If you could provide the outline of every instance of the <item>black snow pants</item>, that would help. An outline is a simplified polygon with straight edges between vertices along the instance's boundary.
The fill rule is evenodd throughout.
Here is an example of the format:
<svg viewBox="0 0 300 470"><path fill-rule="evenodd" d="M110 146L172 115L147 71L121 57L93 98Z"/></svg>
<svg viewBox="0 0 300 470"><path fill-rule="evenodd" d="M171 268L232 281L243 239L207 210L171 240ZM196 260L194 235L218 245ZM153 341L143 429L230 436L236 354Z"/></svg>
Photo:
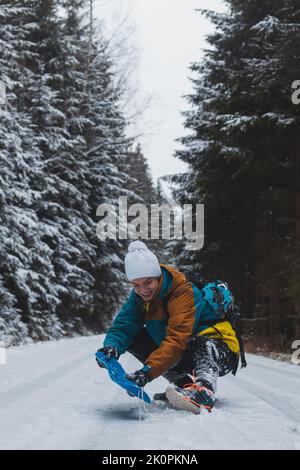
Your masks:
<svg viewBox="0 0 300 470"><path fill-rule="evenodd" d="M163 375L168 381L179 387L183 387L186 383L191 383L192 381L190 376L193 375L197 383L206 387L215 392L217 388L217 378L236 370L238 359L238 355L231 351L227 344L221 339L211 339L203 335L192 337L189 341L188 346L179 362L165 373ZM152 352L158 348L156 344L152 339L144 326L137 335L128 349L130 353L143 363Z"/></svg>

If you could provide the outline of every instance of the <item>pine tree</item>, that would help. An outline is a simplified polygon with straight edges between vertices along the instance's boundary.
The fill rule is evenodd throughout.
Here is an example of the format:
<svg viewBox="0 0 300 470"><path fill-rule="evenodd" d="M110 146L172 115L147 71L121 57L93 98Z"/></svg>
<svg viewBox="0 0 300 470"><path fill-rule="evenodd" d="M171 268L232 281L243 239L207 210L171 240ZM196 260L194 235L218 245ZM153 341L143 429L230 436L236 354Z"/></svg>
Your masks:
<svg viewBox="0 0 300 470"><path fill-rule="evenodd" d="M120 110L121 90L117 89L106 42L93 24L93 0L68 0L0 1L0 46L4 52L0 58L0 79L7 87L7 103L0 108L0 161L1 165L0 188L0 233L1 249L0 304L1 310L0 333L7 343L16 344L27 336L36 339L56 338L75 332L102 331L110 321L128 289L123 270L123 262L128 240L98 240L96 233L97 218L96 211L99 204L106 203L118 206L120 196L125 195L134 200L138 199L137 189L130 185L133 180L128 157L133 144L126 136L126 122Z"/></svg>
<svg viewBox="0 0 300 470"><path fill-rule="evenodd" d="M157 196L153 183L150 169L147 161L142 151L141 145L138 143L128 152L127 157L129 173L133 179L129 187L145 204L152 204L156 202Z"/></svg>
<svg viewBox="0 0 300 470"><path fill-rule="evenodd" d="M186 267L182 264L182 257L177 256L184 250L184 243L182 240L182 233L179 233L180 238L179 239L175 229L175 216L177 226L183 228L182 214L182 208L178 207L175 212L172 212L170 219L170 239L168 240L163 239L162 229L163 217L161 217L160 238L158 245L160 252L160 260L165 264L172 264L180 270L182 270ZM178 206L176 199L175 199L178 188L176 188L175 180L180 176L178 175L165 175L157 179L157 201L160 206L167 205L170 207Z"/></svg>
<svg viewBox="0 0 300 470"><path fill-rule="evenodd" d="M228 279L242 300L244 313L248 317L255 315L264 316L270 320L265 326L274 344L276 336L288 323L287 312L291 312L289 255L295 246L295 214L293 210L295 198L295 168L296 145L298 141L299 115L291 102L291 84L299 67L299 55L294 48L289 47L299 32L299 2L256 1L246 2L234 0L227 2L231 9L230 14L205 13L219 29L207 39L213 47L207 51L204 62L193 64L191 68L196 74L194 81L194 94L188 98L194 108L186 113L186 127L193 132L181 140L186 147L176 155L190 165L190 173L184 176L186 184L181 192L181 200L185 202L201 202L205 204L205 245L202 251L189 257L191 262L199 268Z"/></svg>
<svg viewBox="0 0 300 470"><path fill-rule="evenodd" d="M27 39L26 21L30 16L30 8L24 7L23 2L7 2L1 2L0 31L1 49L5 51L1 58L1 80L6 84L6 102L0 111L1 117L0 134L1 188L1 266L2 302L6 302L1 311L2 316L1 329L8 343L18 341L26 331L33 338L54 337L61 334L61 325L56 317L55 310L58 303L57 286L53 281L55 277L48 247L43 241L39 223L34 207L36 203L42 196L38 184L43 178L39 169L40 153L35 143L30 118L20 98L27 82L31 77L31 73L24 63L24 58L30 45Z"/></svg>
<svg viewBox="0 0 300 470"><path fill-rule="evenodd" d="M93 12L93 2L90 3L89 27L84 51L85 57L86 93L88 97L84 103L84 113L88 120L84 130L86 145L87 180L91 188L88 199L89 207L89 214L95 224L99 221L96 216L97 208L100 204L107 203L118 209L120 195L132 197L132 191L129 186L128 165L126 157L131 140L126 137L126 124L123 116L119 109L120 91L113 85L116 81L112 69L112 64L107 51L107 44L94 23ZM93 313L94 322L100 327L104 327L111 321L116 309L128 291L123 269L123 260L126 252L127 240L112 239L104 241L95 238L96 230L92 239L96 246L97 255L93 271L96 281L94 290ZM121 219L116 218L119 224Z"/></svg>
<svg viewBox="0 0 300 470"><path fill-rule="evenodd" d="M150 168L146 158L143 153L140 143L138 143L127 153L128 171L131 178L128 187L133 193L133 197L128 199L128 204L143 204L147 210L148 222L148 230L141 233L141 239L145 239L148 247L155 252L161 262L165 262L167 259L165 251L165 241L161 241L161 226L158 232L158 238L156 238L155 230L152 219L154 219L155 215L154 205L157 204L168 203L161 198L158 190L154 186ZM131 218L135 219L135 215Z"/></svg>

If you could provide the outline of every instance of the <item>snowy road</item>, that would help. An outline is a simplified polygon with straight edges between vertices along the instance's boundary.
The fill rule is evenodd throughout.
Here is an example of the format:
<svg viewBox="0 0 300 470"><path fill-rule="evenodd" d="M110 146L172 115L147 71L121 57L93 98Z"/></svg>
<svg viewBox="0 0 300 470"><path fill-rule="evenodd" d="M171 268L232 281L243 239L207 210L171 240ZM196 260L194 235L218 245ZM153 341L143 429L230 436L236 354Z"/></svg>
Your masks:
<svg viewBox="0 0 300 470"><path fill-rule="evenodd" d="M240 371L235 378L231 375L219 380L218 401L212 413L203 412L199 416L169 408L162 404L151 404L139 419L139 400L129 396L108 379L106 372L97 366L94 359L94 353L101 343L101 338L95 337L78 338L12 348L7 353L7 365L0 365L0 449L180 449L300 449L300 367L252 355L247 356L249 365L247 369ZM166 388L167 383L162 377L145 387L150 395ZM135 370L140 364L128 354L122 356L121 361L127 371Z"/></svg>

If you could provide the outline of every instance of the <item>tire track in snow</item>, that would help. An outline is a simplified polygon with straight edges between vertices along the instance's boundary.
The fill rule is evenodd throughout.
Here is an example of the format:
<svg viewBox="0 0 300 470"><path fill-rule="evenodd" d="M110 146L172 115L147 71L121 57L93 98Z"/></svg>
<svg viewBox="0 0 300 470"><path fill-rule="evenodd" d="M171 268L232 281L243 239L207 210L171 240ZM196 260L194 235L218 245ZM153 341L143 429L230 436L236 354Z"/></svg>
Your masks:
<svg viewBox="0 0 300 470"><path fill-rule="evenodd" d="M270 391L270 387L266 384L265 386L261 386L261 383L256 380L248 380L244 378L236 377L236 385L258 398L264 401L270 405L276 410L279 411L289 418L297 424L300 424L300 411L298 407L291 404L288 399L288 395L294 397L295 393L290 393L285 397L280 398ZM283 403L283 399L287 399L285 403Z"/></svg>
<svg viewBox="0 0 300 470"><path fill-rule="evenodd" d="M29 381L20 385L14 386L6 390L0 394L0 402L5 403L7 406L15 404L13 402L19 399L26 399L28 396L48 387L51 383L63 380L79 365L86 362L88 358L92 357L90 353L84 353L75 358L68 362L54 367L49 372L43 373L39 375L34 377L32 381Z"/></svg>
<svg viewBox="0 0 300 470"><path fill-rule="evenodd" d="M300 386L300 367L295 365L296 366L291 366L294 368L294 372L290 371L286 371L281 369L279 369L276 367L266 367L268 366L262 364L258 364L257 362L250 359L249 361L248 359L248 364L252 367L265 371L267 370L269 375L283 376L289 379L289 380L293 380L297 382ZM292 364L287 364L290 365Z"/></svg>

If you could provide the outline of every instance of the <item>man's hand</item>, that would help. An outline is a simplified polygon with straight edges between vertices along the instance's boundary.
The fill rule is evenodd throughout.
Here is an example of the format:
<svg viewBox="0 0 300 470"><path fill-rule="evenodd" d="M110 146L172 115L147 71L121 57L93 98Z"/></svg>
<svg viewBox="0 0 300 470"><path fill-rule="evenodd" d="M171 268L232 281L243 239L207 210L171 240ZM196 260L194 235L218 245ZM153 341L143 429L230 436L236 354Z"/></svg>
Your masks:
<svg viewBox="0 0 300 470"><path fill-rule="evenodd" d="M149 374L150 366L145 365L143 368L132 373L127 373L126 376L129 380L131 380L137 384L138 386L143 387L149 382L152 380Z"/></svg>
<svg viewBox="0 0 300 470"><path fill-rule="evenodd" d="M100 352L104 353L106 359L110 359L113 357L117 359L120 357L120 354L118 350L113 346L105 346L101 348L96 352ZM105 366L100 362L99 362L96 357L96 360L99 366L103 368L105 368Z"/></svg>

